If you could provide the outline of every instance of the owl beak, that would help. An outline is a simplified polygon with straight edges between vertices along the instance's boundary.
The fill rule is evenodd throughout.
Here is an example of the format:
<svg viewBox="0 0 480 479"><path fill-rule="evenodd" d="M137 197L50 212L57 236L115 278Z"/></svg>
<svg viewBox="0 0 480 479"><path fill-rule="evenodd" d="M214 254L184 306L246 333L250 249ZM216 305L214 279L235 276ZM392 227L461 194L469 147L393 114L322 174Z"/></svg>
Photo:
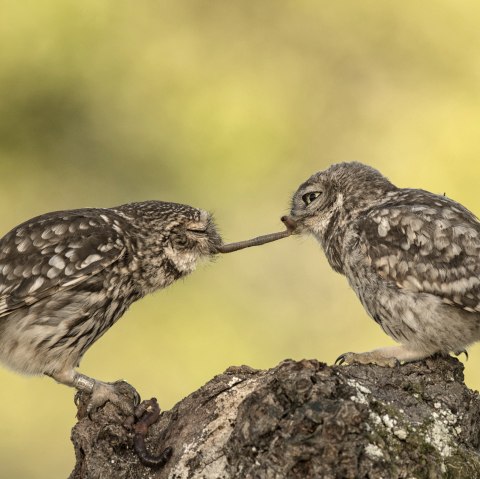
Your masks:
<svg viewBox="0 0 480 479"><path fill-rule="evenodd" d="M207 236L209 240L209 254L212 255L217 254L217 248L223 244L222 238L218 232L215 224L211 218L209 218L206 228Z"/></svg>
<svg viewBox="0 0 480 479"><path fill-rule="evenodd" d="M298 228L299 230L299 226L297 222L297 221L290 216L286 215L285 215L281 217L281 221L283 222L290 234L292 234L299 233Z"/></svg>

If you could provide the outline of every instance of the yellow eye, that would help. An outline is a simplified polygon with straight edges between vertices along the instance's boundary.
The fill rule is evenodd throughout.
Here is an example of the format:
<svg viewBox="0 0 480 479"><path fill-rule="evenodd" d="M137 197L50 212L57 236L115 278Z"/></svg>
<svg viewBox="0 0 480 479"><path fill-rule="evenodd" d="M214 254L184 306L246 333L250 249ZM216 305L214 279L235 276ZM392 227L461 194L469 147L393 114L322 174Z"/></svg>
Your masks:
<svg viewBox="0 0 480 479"><path fill-rule="evenodd" d="M309 192L303 195L302 198L302 199L306 206L307 206L322 194L323 193L319 191L317 192Z"/></svg>

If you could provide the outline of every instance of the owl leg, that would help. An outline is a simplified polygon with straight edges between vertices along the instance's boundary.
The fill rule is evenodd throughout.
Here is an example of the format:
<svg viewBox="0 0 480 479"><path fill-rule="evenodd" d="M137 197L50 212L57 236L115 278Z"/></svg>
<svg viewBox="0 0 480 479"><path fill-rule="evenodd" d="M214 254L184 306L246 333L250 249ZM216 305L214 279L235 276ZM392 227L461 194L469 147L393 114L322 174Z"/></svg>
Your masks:
<svg viewBox="0 0 480 479"><path fill-rule="evenodd" d="M89 394L90 398L87 404L87 412L89 415L103 405L108 401L112 402L115 405L126 415L132 415L135 407L140 403L140 397L137 391L130 385L124 381L117 381L113 383L108 383L100 381L79 373L72 369L68 369L48 375L60 383L75 388L80 392Z"/></svg>
<svg viewBox="0 0 480 479"><path fill-rule="evenodd" d="M375 364L381 366L393 367L398 365L402 362L411 362L421 360L432 355L434 353L411 349L403 345L386 347L362 353L354 353L350 352L342 354L336 359L335 364L351 363L370 364Z"/></svg>

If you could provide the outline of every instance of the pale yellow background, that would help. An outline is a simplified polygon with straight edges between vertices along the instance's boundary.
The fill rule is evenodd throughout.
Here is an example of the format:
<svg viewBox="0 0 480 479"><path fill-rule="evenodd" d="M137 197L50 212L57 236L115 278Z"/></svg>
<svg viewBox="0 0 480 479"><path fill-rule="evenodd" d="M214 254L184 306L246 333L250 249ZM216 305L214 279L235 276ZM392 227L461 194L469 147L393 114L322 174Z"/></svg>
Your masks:
<svg viewBox="0 0 480 479"><path fill-rule="evenodd" d="M200 1L0 0L0 229L2 234L25 219L49 210L88 206L108 206L135 200L158 199L189 203L213 211L226 240L237 240L280 229L279 217L288 211L290 195L307 176L337 161L359 160L378 168L396 184L445 193L480 214L480 28L480 4L475 1L280 1ZM127 379L146 397L156 396L166 409L230 365L246 364L267 369L285 358L316 358L330 363L343 351L361 351L391 343L374 322L368 318L344 279L331 271L314 239L292 239L220 258L169 289L140 301L87 353L80 370L103 380ZM73 391L46 378L26 378L0 368L0 478L65 478L74 466L69 434L74 421ZM480 347L473 346L466 368L468 382L474 389L480 386Z"/></svg>

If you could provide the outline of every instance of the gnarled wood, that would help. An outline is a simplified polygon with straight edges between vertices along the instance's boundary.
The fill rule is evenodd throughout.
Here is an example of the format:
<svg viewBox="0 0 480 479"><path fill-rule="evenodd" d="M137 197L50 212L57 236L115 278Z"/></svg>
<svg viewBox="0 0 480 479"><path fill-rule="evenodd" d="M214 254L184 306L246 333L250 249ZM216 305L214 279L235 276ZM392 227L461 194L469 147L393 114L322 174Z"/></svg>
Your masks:
<svg viewBox="0 0 480 479"><path fill-rule="evenodd" d="M84 402L79 405L79 421L71 433L78 461L70 479L89 478L169 479L206 478L263 478L267 479L296 478L470 478L480 477L480 398L463 384L463 366L457 359L440 357L394 368L361 365L328 366L315 360L286 361L267 371L254 370L246 366L232 367L180 402L170 411L163 412L158 422L150 427L146 444L152 454L158 454L167 446L173 447L173 456L162 469L156 470L142 465L132 448L133 432L122 424L126 419L109 403L90 420L84 413Z"/></svg>

